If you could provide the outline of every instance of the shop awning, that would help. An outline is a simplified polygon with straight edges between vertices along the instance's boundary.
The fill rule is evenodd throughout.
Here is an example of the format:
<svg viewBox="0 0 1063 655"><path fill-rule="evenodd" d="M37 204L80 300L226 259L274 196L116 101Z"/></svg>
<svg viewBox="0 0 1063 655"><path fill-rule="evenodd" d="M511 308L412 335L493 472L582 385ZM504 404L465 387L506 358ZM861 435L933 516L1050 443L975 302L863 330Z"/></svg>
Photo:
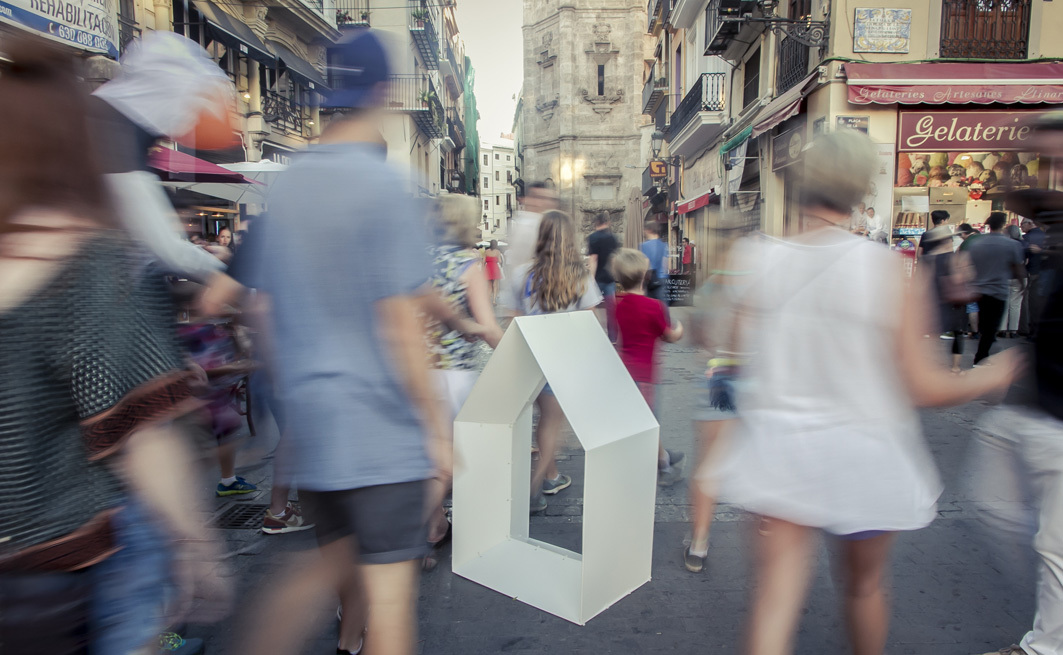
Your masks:
<svg viewBox="0 0 1063 655"><path fill-rule="evenodd" d="M329 87L320 72L310 63L293 52L286 46L274 40L270 40L269 45L274 50L291 77L297 82L302 84L313 90L320 92L328 91Z"/></svg>
<svg viewBox="0 0 1063 655"><path fill-rule="evenodd" d="M194 5L196 9L204 18L213 37L230 48L234 48L253 59L269 66L275 65L276 58L263 41L244 23L232 17L208 0L194 0Z"/></svg>
<svg viewBox="0 0 1063 655"><path fill-rule="evenodd" d="M725 142L721 147L721 153L726 154L740 145L750 137L753 130L753 126L748 126L740 132Z"/></svg>
<svg viewBox="0 0 1063 655"><path fill-rule="evenodd" d="M751 136L755 138L764 133L769 131L776 126L799 113L801 104L806 94L814 84L819 75L819 71L814 71L799 83L777 97L759 111L753 123Z"/></svg>
<svg viewBox="0 0 1063 655"><path fill-rule="evenodd" d="M847 78L849 102L853 104L1040 104L1063 104L1063 63L935 63L899 64L845 63L844 68Z"/></svg>
<svg viewBox="0 0 1063 655"><path fill-rule="evenodd" d="M677 213L681 215L686 214L706 206L710 204L712 200L715 196L714 192L711 191L691 200L676 204Z"/></svg>
<svg viewBox="0 0 1063 655"><path fill-rule="evenodd" d="M250 184L254 182L240 173L228 170L217 165L184 153L167 148L157 147L149 151L148 166L165 182L198 182L241 183Z"/></svg>

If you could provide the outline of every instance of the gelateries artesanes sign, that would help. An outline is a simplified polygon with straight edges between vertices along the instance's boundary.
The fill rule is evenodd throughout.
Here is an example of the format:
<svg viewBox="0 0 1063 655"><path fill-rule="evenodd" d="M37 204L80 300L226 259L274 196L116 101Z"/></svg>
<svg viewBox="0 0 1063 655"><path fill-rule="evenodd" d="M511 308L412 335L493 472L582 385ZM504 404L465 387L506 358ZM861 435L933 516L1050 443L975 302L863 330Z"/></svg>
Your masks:
<svg viewBox="0 0 1063 655"><path fill-rule="evenodd" d="M964 112L914 111L900 113L898 143L900 151L926 151L933 152L953 150L972 151L1035 150L1032 131L1029 126L1032 116L1030 112Z"/></svg>

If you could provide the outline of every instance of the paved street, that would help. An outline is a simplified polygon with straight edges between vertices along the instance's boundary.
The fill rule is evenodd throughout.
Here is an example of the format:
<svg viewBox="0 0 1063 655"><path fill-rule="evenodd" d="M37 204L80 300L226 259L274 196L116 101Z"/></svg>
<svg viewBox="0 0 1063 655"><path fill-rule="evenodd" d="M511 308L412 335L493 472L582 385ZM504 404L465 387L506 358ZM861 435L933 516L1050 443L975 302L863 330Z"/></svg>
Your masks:
<svg viewBox="0 0 1063 655"><path fill-rule="evenodd" d="M420 600L420 652L425 654L566 653L633 654L667 652L738 652L750 587L747 534L755 524L732 507L720 507L714 524L708 570L698 576L684 571L681 560L682 542L687 533L688 507L685 484L658 492L652 581L581 628L451 574L448 561L422 578ZM925 530L900 536L895 551L892 579L894 618L887 652L922 655L981 653L1018 641L1032 620L1033 575L1028 549L1003 547L980 527L972 508L959 491L964 478L969 429L986 407L975 404L924 413L926 432L948 488L940 503L938 520ZM666 347L661 418L666 446L693 453L689 416L694 400L694 381L702 374L702 356L687 346ZM289 551L313 547L310 534L264 536L255 529L226 529L245 605L258 586L270 589L271 576ZM819 565L800 630L798 654L845 652L845 633L829 560L829 546L820 547ZM545 516L531 519L531 536L574 549L579 547L582 454L571 434L559 468L576 479L572 487L553 500ZM206 638L210 653L237 652L226 644L233 622L219 626L190 628L189 635ZM323 614L319 639L307 645L306 653L334 653L336 632L335 619ZM260 463L240 470L247 478L268 488L270 466ZM270 447L266 435L244 453L248 462L261 462L261 450ZM231 507L267 502L264 495L244 501L216 501L219 513Z"/></svg>

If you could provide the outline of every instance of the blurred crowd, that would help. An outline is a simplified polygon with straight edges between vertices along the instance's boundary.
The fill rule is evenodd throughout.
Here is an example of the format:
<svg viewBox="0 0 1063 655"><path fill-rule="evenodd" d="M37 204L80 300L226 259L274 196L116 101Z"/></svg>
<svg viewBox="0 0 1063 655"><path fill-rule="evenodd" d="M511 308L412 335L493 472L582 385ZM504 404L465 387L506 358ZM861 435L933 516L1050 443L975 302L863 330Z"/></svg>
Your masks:
<svg viewBox="0 0 1063 655"><path fill-rule="evenodd" d="M850 641L857 655L882 654L890 613L884 582L894 535L930 524L942 486L917 411L987 398L997 402L972 435L993 485L980 486L978 502L1002 530L1025 529L1042 561L1033 629L1002 653L1044 655L1063 652L1063 321L1062 193L1034 190L1011 193L1008 207L1025 218L1018 234L1002 211L989 216L987 234L947 229L947 214L923 238L917 275L906 279L895 252L849 227L874 172L874 151L866 137L847 130L820 137L807 149L797 170L802 230L786 240L759 235L739 239L698 294L686 327L671 314L665 296L667 250L659 223L647 221L639 249L621 248L607 213L597 217L586 241L548 184L529 184L504 254L494 240L479 252L479 203L462 195L416 202L399 172L388 166L380 129L390 63L380 37L366 29L345 40L331 54L323 136L272 183L266 213L211 238L183 234L169 198L147 166L147 149L162 139L212 147L229 139L232 84L199 46L176 34L151 33L124 54L120 76L89 93L72 59L40 40L10 39L0 55L0 653L199 653L204 645L181 635L188 622L233 621L231 652L298 653L338 602L338 652L405 655L415 651L418 573L437 567L452 533L446 500L460 455L452 447L452 422L477 379L482 349L498 346L510 318L598 309L604 329L649 407L656 408L660 344L688 338L705 353L706 368L691 415L698 444L689 468L684 453L658 445L658 484L689 480L693 519L682 562L694 574L705 568L715 503L724 498L759 518L753 545L755 581L745 650L755 655L790 653L807 593L817 534L837 540ZM280 432L263 532L274 535L313 529L318 551L293 555L236 616L224 542L209 524L199 481L209 474L217 498L264 492L235 471L251 398L273 418ZM573 482L556 467L565 413L548 383L538 395L528 512L540 513ZM1048 114L1036 126L1046 147L1063 157L1063 117ZM979 333L974 369L962 370L963 335ZM992 354L997 334L1028 336L1021 345ZM950 357L943 356L937 334L952 340ZM392 251L396 233L404 238L404 258Z"/></svg>

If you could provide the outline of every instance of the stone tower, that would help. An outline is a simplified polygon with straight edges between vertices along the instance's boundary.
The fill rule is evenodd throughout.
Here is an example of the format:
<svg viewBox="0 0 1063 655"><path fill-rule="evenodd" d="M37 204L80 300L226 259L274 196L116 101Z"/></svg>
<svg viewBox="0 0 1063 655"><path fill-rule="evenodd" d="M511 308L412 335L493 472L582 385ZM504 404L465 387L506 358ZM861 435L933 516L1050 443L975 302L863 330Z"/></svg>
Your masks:
<svg viewBox="0 0 1063 655"><path fill-rule="evenodd" d="M551 181L559 191L562 209L575 217L578 228L587 234L597 212L609 211L618 235L625 225L640 223L630 199L640 189L643 160L640 152L644 119L640 107L648 15L645 0L524 0L523 38L524 42L523 144L524 168L520 174L526 184L536 181Z"/></svg>

